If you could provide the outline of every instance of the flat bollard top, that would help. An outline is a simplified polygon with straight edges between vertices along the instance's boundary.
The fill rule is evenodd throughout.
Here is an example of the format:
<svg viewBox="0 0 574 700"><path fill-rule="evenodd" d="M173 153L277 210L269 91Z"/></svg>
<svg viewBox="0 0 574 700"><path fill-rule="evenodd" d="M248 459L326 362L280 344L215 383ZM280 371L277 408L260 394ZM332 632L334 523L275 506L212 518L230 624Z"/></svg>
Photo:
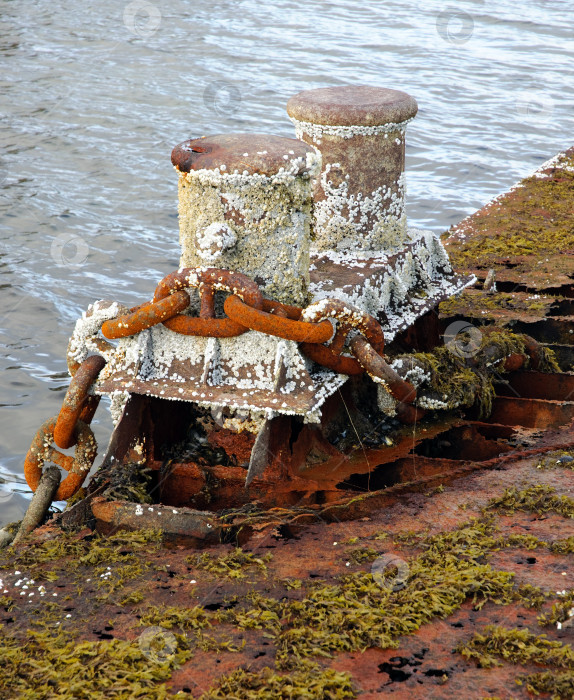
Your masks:
<svg viewBox="0 0 574 700"><path fill-rule="evenodd" d="M400 124L411 119L416 115L418 108L416 100L405 92L392 89L368 86L340 86L301 91L290 99L287 104L287 111L290 117L298 121L324 125L341 126L378 126L386 124Z"/></svg>
<svg viewBox="0 0 574 700"><path fill-rule="evenodd" d="M314 149L300 140L264 134L238 133L236 134L221 134L186 141L177 145L172 151L171 158L173 165L182 173L206 169L219 171L226 174L252 175L257 174L268 176L276 175L282 169L289 170L292 175L302 175L308 170L307 155L315 153Z"/></svg>

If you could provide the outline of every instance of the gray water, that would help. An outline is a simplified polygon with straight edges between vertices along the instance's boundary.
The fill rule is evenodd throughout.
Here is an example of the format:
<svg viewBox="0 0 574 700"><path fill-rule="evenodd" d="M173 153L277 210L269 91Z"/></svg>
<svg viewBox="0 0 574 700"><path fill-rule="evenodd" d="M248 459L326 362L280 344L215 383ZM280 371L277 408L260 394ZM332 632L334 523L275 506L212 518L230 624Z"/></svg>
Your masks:
<svg viewBox="0 0 574 700"><path fill-rule="evenodd" d="M171 147L186 138L229 131L260 131L293 136L285 111L286 100L301 89L356 83L403 89L417 98L421 110L407 132L408 211L411 223L441 232L526 175L553 154L573 144L574 6L571 1L426 2L422 0L323 0L259 2L233 0L148 2L0 0L0 211L0 289L0 524L21 517L29 494L22 473L23 458L40 423L58 412L68 381L64 352L75 321L90 302L103 297L134 305L150 297L157 282L179 264L176 177L170 163ZM93 424L102 451L112 426L103 403Z"/></svg>

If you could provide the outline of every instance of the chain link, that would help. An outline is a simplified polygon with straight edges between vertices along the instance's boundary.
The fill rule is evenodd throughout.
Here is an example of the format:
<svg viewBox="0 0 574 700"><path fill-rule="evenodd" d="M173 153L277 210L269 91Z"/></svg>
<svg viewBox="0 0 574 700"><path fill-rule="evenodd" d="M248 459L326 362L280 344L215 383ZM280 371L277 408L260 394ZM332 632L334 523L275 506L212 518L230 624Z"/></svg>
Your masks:
<svg viewBox="0 0 574 700"><path fill-rule="evenodd" d="M79 420L89 425L101 398L96 396L90 397L89 392L106 363L104 358L97 354L86 359L80 366L71 381L58 416L53 435L55 444L62 449L67 449L76 444L75 428Z"/></svg>
<svg viewBox="0 0 574 700"><path fill-rule="evenodd" d="M131 336L174 317L189 306L190 300L189 295L183 291L178 291L163 299L146 304L135 309L131 313L103 323L101 329L103 335L109 339L114 339Z"/></svg>
<svg viewBox="0 0 574 700"><path fill-rule="evenodd" d="M221 269L211 268L205 270L184 268L168 275L158 284L154 296L154 301L166 298L179 290L197 288L200 296L200 317L193 317L180 314L163 322L166 327L181 334L208 337L232 337L240 335L247 331L248 327L229 318L215 318L215 291L226 291L239 297L253 308L261 309L263 305L263 297L256 283L243 274Z"/></svg>
<svg viewBox="0 0 574 700"><path fill-rule="evenodd" d="M347 375L362 374L365 370L374 377L388 382L390 369L381 356L384 346L384 335L381 327L373 317L346 303L335 299L322 300L305 309L264 298L257 284L243 274L221 269L185 269L167 275L157 286L152 302L128 309L118 304L99 302L81 318L81 329L71 337L67 354L68 366L72 379L59 414L45 422L38 431L26 456L24 470L29 487L35 491L39 483L45 462L51 460L69 472L56 493L56 500L67 500L80 488L96 456L97 444L89 425L100 401L98 396L88 394L106 363L106 359L98 354L86 358L87 352L95 350L105 356L114 350L114 346L96 334L100 331L108 340L127 337L162 323L171 330L186 335L209 337L233 337L252 330L300 343L301 350L311 359L328 368ZM406 409L416 396L414 388L396 376L392 392ZM198 288L200 300L200 314L197 318L183 313L191 304L187 289ZM215 291L229 292L223 306L228 318L215 318ZM342 353L351 330L357 331L361 336L350 342L354 357ZM53 441L61 450L77 445L74 457L64 455L49 445ZM77 358L86 357L81 363Z"/></svg>
<svg viewBox="0 0 574 700"><path fill-rule="evenodd" d="M69 473L60 485L54 500L67 500L76 493L83 483L92 465L97 453L97 445L91 427L78 420L74 429L74 438L76 445L74 457L62 454L51 446L58 416L54 416L46 421L40 428L34 438L25 459L24 468L25 478L32 491L36 490L39 484L45 462L50 461L65 469Z"/></svg>
<svg viewBox="0 0 574 700"><path fill-rule="evenodd" d="M232 294L224 301L224 310L231 319L251 329L270 335L297 342L320 343L328 342L333 336L333 326L329 321L325 320L319 323L315 323L295 320L279 314L283 309L275 309L275 313L269 313L263 310L251 307ZM299 309L299 317L303 310Z"/></svg>

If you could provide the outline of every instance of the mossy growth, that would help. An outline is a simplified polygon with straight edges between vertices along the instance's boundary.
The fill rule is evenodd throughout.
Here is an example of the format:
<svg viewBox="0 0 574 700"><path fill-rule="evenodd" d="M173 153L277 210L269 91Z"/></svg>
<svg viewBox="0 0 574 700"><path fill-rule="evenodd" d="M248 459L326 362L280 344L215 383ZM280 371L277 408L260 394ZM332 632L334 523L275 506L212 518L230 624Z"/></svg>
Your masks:
<svg viewBox="0 0 574 700"><path fill-rule="evenodd" d="M513 574L494 570L489 565L461 560L451 554L426 553L408 563L409 575L406 585L402 590L394 591L371 573L359 572L343 577L339 583L313 586L302 601L286 601L281 604L281 618L285 622L276 640L278 664L287 668L296 666L299 659L312 656L329 656L336 652L355 651L371 647L389 648L398 646L398 638L402 635L414 633L422 625L435 618L443 619L454 612L469 597L478 608L488 600L500 603L511 602Z"/></svg>
<svg viewBox="0 0 574 700"><path fill-rule="evenodd" d="M185 634L176 634L177 645L179 649L191 650L198 649L208 652L218 651L237 652L241 651L245 643L238 645L231 639L223 637L216 637L202 632L207 628L211 628L216 616L212 616L199 605L192 608L182 608L171 606L150 606L145 611L140 620L140 626L155 628L159 627L170 630L177 629L185 633L192 632L194 637L189 637Z"/></svg>
<svg viewBox="0 0 574 700"><path fill-rule="evenodd" d="M518 511L531 512L541 514L551 512L555 512L567 518L574 518L574 500L564 495L560 496L556 494L556 489L550 486L537 484L522 490L513 487L507 488L501 497L491 499L487 505L487 509L495 509L508 515Z"/></svg>
<svg viewBox="0 0 574 700"><path fill-rule="evenodd" d="M135 590L125 595L118 601L120 606L134 605L140 603L144 599L144 595L140 590Z"/></svg>
<svg viewBox="0 0 574 700"><path fill-rule="evenodd" d="M128 501L137 503L148 504L154 502L150 494L152 478L152 470L138 462L129 462L118 468L109 471L109 478L108 485L102 495L109 500L113 500Z"/></svg>
<svg viewBox="0 0 574 700"><path fill-rule="evenodd" d="M395 545L406 548L434 549L441 552L449 551L460 556L471 557L484 556L487 552L496 551L506 548L519 548L529 550L534 550L541 547L557 554L570 554L574 545L574 537L557 540L551 543L542 540L533 535L517 534L499 535L497 525L492 514L485 514L466 523L462 526L453 530L430 536L425 532L408 531L395 534L393 540ZM371 554L362 560L372 560L381 553L372 556L373 550L365 550ZM361 550L358 550L360 556Z"/></svg>
<svg viewBox="0 0 574 700"><path fill-rule="evenodd" d="M74 532L61 532L57 538L41 542L33 541L28 544L24 543L16 549L6 549L0 552L0 570L19 569L26 573L38 583L64 581L67 586L72 588L75 600L82 599L86 588L91 589L85 608L92 610L107 602L123 605L133 604L139 600L141 595L136 589L130 591L129 587L133 582L141 580L146 573L156 568L150 558L140 556L143 549L148 556L159 548L162 538L161 532L154 530L143 530L132 532L120 531L105 537L95 534L80 539Z"/></svg>
<svg viewBox="0 0 574 700"><path fill-rule="evenodd" d="M273 558L270 553L260 557L251 553L245 552L240 548L236 548L233 552L216 556L215 557L208 553L197 554L186 558L186 563L192 566L206 571L217 577L233 579L245 579L248 573L256 573L265 577L267 576L267 563Z"/></svg>
<svg viewBox="0 0 574 700"><path fill-rule="evenodd" d="M448 347L439 347L428 353L415 353L407 358L408 366L419 367L425 375L429 376L428 385L431 391L430 398L436 400L441 407L450 409L462 406L472 406L477 398L485 406L484 410L488 412L492 401L492 384L484 381L474 370L467 366L464 359L455 355Z"/></svg>
<svg viewBox="0 0 574 700"><path fill-rule="evenodd" d="M403 367L402 376L419 384L418 404L424 408L436 408L451 409L477 405L481 419L490 415L495 394L493 381L506 372L505 361L508 356L516 354L523 356L526 368L531 361L526 351L526 340L523 336L504 329L492 327L475 328L469 327L469 332L461 332L444 346L437 347L431 352L400 356L395 360L401 360ZM546 348L541 348L538 371L560 371L553 352Z"/></svg>
<svg viewBox="0 0 574 700"><path fill-rule="evenodd" d="M287 675L281 675L268 667L257 673L239 669L230 674L219 679L217 687L202 695L200 700L227 700L231 698L235 700L271 700L293 698L301 700L312 700L316 698L322 698L332 700L357 697L352 684L351 678L348 674L329 669L323 670L317 667L312 667Z"/></svg>
<svg viewBox="0 0 574 700"><path fill-rule="evenodd" d="M539 318L556 302L556 298L551 296L535 295L520 292L510 293L496 292L491 294L481 290L468 289L458 296L452 297L439 305L439 311L442 316L449 318L461 315L475 317L483 319L497 318L496 312L506 312L504 316L510 316L509 312L514 312L521 315L527 314Z"/></svg>
<svg viewBox="0 0 574 700"><path fill-rule="evenodd" d="M164 684L171 676L173 668L187 660L191 654L186 651L179 651L164 663L152 663L139 648L137 642L129 642L116 639L96 642L70 640L69 634L40 631L29 631L26 639L21 641L7 635L0 629L0 657L2 661L2 672L0 676L0 697L6 700L44 698L48 700L111 698L127 700L134 698L159 700L173 696Z"/></svg>
<svg viewBox="0 0 574 700"><path fill-rule="evenodd" d="M144 549L148 552L160 546L162 539L162 532L157 530L140 530L136 531L119 531L106 537L97 534L81 540L72 532L62 532L57 538L20 547L15 550L11 548L0 550L0 570L18 565L22 567L29 566L39 567L50 562L65 562L69 569L76 569L81 566L95 566L102 564L137 562L136 552Z"/></svg>
<svg viewBox="0 0 574 700"><path fill-rule="evenodd" d="M254 591L250 591L245 597L245 601L247 605L229 610L217 611L216 618L219 622L226 623L230 623L242 629L265 629L277 634L281 631L281 602L272 598L268 598Z"/></svg>
<svg viewBox="0 0 574 700"><path fill-rule="evenodd" d="M574 171L562 168L544 177L534 175L522 180L519 187L496 199L493 203L470 218L470 224L473 228L473 235L462 238L451 237L447 243L453 267L464 269L493 267L500 259L532 257L544 260L552 256L561 256L565 250L574 249L574 212L571 207L574 196Z"/></svg>
<svg viewBox="0 0 574 700"><path fill-rule="evenodd" d="M530 584L521 584L515 592L515 600L521 604L524 608L540 609L546 602L549 594L538 587Z"/></svg>
<svg viewBox="0 0 574 700"><path fill-rule="evenodd" d="M556 554L564 555L574 553L574 536L570 536L570 537L562 539L556 540L548 545L550 551Z"/></svg>
<svg viewBox="0 0 574 700"><path fill-rule="evenodd" d="M375 560L380 554L378 551L367 547L363 547L352 550L348 550L344 552L344 557L351 562L357 564L361 564L365 562L371 562Z"/></svg>
<svg viewBox="0 0 574 700"><path fill-rule="evenodd" d="M419 543L425 551L407 562L408 574L405 587L397 591L386 585L386 577L362 571L345 576L333 583L315 582L300 600L276 600L252 591L232 609L218 612L215 617L220 622L234 625L242 629L263 629L273 637L277 649L278 668L295 668L304 659L315 656L327 657L338 652L362 650L369 647L397 647L399 636L413 633L422 625L434 619L447 617L470 598L478 609L488 600L504 604L529 595L529 605L535 591L522 591L513 587L513 574L493 569L485 560L496 541L494 524L486 519L467 523L454 533L444 533L430 537L422 535Z"/></svg>
<svg viewBox="0 0 574 700"><path fill-rule="evenodd" d="M303 584L302 580L300 579L283 579L282 583L287 589L288 590L292 590L292 589L296 590L301 588Z"/></svg>
<svg viewBox="0 0 574 700"><path fill-rule="evenodd" d="M0 608L2 608L7 612L9 612L12 608L14 604L14 601L12 597L5 595L1 596L0 597Z"/></svg>
<svg viewBox="0 0 574 700"><path fill-rule="evenodd" d="M545 694L550 694L552 700L569 699L574 697L574 672L561 672L547 671L545 672L531 674L522 679L518 680L517 683L525 686L528 691L536 695Z"/></svg>
<svg viewBox="0 0 574 700"><path fill-rule="evenodd" d="M478 633L469 641L458 646L456 650L468 659L475 660L478 666L485 668L501 665L501 659L515 664L527 665L532 663L559 668L574 669L574 651L569 645L565 645L560 642L548 640L545 635L536 636L527 629L511 629L495 626L487 626L482 633Z"/></svg>
<svg viewBox="0 0 574 700"><path fill-rule="evenodd" d="M543 627L552 625L553 626L561 625L574 617L574 591L566 593L555 603L552 606L551 612L547 614L543 614L538 617L538 624Z"/></svg>
<svg viewBox="0 0 574 700"><path fill-rule="evenodd" d="M537 465L537 469L545 470L553 468L562 468L574 470L574 455L572 451L562 450L558 450L546 454L539 462Z"/></svg>
<svg viewBox="0 0 574 700"><path fill-rule="evenodd" d="M161 607L150 606L144 612L140 621L140 625L145 626L160 626L166 629L170 629L177 627L183 630L200 630L210 626L209 617L208 613L200 606L195 606L192 608L182 608L170 606L159 606Z"/></svg>

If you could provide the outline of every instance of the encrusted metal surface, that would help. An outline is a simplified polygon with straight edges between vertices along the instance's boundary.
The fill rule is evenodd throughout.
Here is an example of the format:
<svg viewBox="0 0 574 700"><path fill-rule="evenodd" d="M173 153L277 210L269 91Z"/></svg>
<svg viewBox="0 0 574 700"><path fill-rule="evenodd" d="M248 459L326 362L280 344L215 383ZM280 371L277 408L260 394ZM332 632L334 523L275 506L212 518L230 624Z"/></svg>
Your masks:
<svg viewBox="0 0 574 700"><path fill-rule="evenodd" d="M218 407L225 406L244 410L269 411L278 414L309 416L311 420L318 420L318 412L324 401L346 381L346 377L318 367L311 368L311 363L303 356L294 342L268 336L256 331L250 331L236 338L215 339L182 336L162 327L155 327L135 337L122 341L117 361L109 362L96 387L98 393L130 392Z"/></svg>
<svg viewBox="0 0 574 700"><path fill-rule="evenodd" d="M342 126L375 126L403 122L415 116L418 108L416 100L405 92L381 87L352 85L350 86L322 88L303 91L289 99L287 106L288 113L292 118L302 121L325 125Z"/></svg>
<svg viewBox="0 0 574 700"><path fill-rule="evenodd" d="M314 365L300 353L295 343L252 331L236 338L204 338L179 335L159 325L136 336L121 339L118 349L100 376L97 386L97 393L133 392L164 398L198 402L202 405L221 406L302 416L317 422L323 402L347 380L344 376ZM474 276L459 276L454 273L440 240L431 232L410 229L410 243L396 254L317 253L312 257L310 293L314 302L330 297L345 301L374 316L382 325L386 342L390 342L443 300L459 293L475 281Z"/></svg>
<svg viewBox="0 0 574 700"><path fill-rule="evenodd" d="M282 169L299 159L299 168L292 174L303 174L306 170L306 155L313 153L313 149L299 140L267 134L237 133L235 134L219 134L203 138L188 140L174 147L171 157L172 163L178 171L187 173L193 170L218 170L229 175L238 174L256 174L268 176L275 175Z"/></svg>
<svg viewBox="0 0 574 700"><path fill-rule="evenodd" d="M398 333L411 326L429 310L436 307L438 303L457 294L474 283L476 279L473 275L460 276L454 272L440 240L430 231L410 229L408 242L398 252L390 253L367 254L327 252L316 252L311 259L311 277L310 290L315 301L325 298L332 297L347 301L375 317L382 325L386 342L391 342Z"/></svg>

